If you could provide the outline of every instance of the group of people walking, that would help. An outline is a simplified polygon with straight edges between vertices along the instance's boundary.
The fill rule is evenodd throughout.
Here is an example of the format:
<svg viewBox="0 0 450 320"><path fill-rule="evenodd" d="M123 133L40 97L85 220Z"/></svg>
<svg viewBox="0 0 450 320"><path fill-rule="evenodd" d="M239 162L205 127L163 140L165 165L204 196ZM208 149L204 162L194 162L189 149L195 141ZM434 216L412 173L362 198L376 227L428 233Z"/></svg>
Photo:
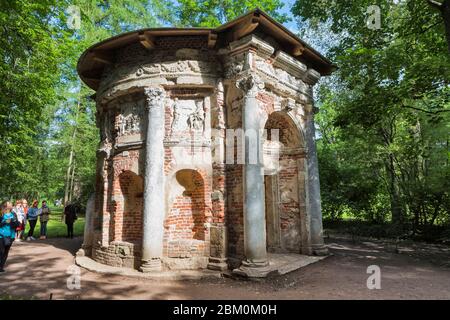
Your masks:
<svg viewBox="0 0 450 320"><path fill-rule="evenodd" d="M47 235L47 225L51 211L47 204L46 200L42 201L40 209L38 206L39 202L36 200L34 200L31 207L28 207L27 200L24 199L20 200L16 200L15 206L13 206L11 211L14 213L17 218L19 225L16 229L16 238L19 242L22 240L26 225L28 221L30 227L26 239L27 241L36 240L33 236L36 225L39 217L40 223L40 239L46 239Z"/></svg>
<svg viewBox="0 0 450 320"><path fill-rule="evenodd" d="M25 239L28 241L36 240L33 236L38 218L40 221L40 239L46 239L47 235L47 225L50 218L51 211L45 200L41 202L41 207L39 208L39 202L34 200L31 207L28 207L28 203L26 199L16 200L14 207L10 201L3 201L0 206L1 213L0 214L0 273L4 272L4 266L12 244L16 240L21 242L24 238L24 234L27 221L29 224L29 230ZM67 227L68 237L73 239L73 225L77 218L77 210L74 205L68 204L65 208L61 219L66 223Z"/></svg>

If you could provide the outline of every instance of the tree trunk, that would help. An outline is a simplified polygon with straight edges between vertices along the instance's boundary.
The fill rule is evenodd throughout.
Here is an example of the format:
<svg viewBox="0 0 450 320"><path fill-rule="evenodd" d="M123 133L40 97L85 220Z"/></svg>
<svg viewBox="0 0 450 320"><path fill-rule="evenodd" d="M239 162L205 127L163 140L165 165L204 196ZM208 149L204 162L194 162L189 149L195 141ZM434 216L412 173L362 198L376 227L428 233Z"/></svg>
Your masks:
<svg viewBox="0 0 450 320"><path fill-rule="evenodd" d="M389 189L391 201L391 205L392 221L393 224L401 225L403 221L402 208L401 208L399 192L396 179L394 161L394 156L391 154L389 154L389 162L387 166L388 175L389 179Z"/></svg>
<svg viewBox="0 0 450 320"><path fill-rule="evenodd" d="M71 175L70 187L69 194L69 201L71 202L73 198L74 188L74 182L75 172L76 166L74 162Z"/></svg>
<svg viewBox="0 0 450 320"><path fill-rule="evenodd" d="M78 119L80 108L80 103L78 100L76 117L75 121L75 125L72 136L71 151L70 149L68 168L67 167L65 186L64 205L66 205L68 201L72 200L70 199L69 198L69 194L71 190L71 173L74 168L72 168L73 164L74 152L75 140L77 131Z"/></svg>
<svg viewBox="0 0 450 320"><path fill-rule="evenodd" d="M69 200L70 184L71 175L73 159L74 155L74 147L72 143L70 154L69 157L69 162L66 174L65 190L64 201L64 205L66 205ZM72 140L76 139L75 138L75 134L76 130L75 129L73 133Z"/></svg>

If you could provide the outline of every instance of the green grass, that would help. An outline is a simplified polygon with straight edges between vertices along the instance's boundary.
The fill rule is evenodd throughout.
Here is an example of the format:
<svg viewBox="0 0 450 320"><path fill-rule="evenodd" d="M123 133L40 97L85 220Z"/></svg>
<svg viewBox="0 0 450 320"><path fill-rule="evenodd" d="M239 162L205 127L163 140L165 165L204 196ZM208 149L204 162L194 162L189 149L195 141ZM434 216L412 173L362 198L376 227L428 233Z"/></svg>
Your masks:
<svg viewBox="0 0 450 320"><path fill-rule="evenodd" d="M0 301L3 300L36 300L36 298L34 297L29 297L15 296L7 294L0 294Z"/></svg>
<svg viewBox="0 0 450 320"><path fill-rule="evenodd" d="M62 208L56 208L50 207L51 210L50 219L47 225L47 238L67 237L67 228L65 223L61 222ZM78 218L74 224L74 236L82 236L84 232L85 218L79 215ZM37 239L40 235L40 223L38 219L33 235ZM27 235L29 228L29 223L27 223L26 229L24 235Z"/></svg>

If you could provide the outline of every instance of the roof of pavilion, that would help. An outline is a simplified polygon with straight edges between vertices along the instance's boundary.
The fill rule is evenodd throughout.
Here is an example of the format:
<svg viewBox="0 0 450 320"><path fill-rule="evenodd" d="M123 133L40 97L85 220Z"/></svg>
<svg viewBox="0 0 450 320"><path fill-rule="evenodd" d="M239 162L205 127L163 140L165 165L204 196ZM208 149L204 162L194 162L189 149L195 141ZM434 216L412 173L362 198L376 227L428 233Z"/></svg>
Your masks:
<svg viewBox="0 0 450 320"><path fill-rule="evenodd" d="M77 69L81 79L92 89L97 90L104 67L114 62L114 53L116 50L134 43L140 43L148 49L155 48L157 37L178 36L183 36L187 35L196 36L204 36L210 49L223 47L230 42L237 40L256 31L259 31L272 37L280 46L285 52L318 71L322 75L328 75L337 68L333 63L310 46L281 24L276 21L260 9L256 9L216 28L153 28L143 29L121 34L107 39L95 44L89 48L83 53L78 62Z"/></svg>

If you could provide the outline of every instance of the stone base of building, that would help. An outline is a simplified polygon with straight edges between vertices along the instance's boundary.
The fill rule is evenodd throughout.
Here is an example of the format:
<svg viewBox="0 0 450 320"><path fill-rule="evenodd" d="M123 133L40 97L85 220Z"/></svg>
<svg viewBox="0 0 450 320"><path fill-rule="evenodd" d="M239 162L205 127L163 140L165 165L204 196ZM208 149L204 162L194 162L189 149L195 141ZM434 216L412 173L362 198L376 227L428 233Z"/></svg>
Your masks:
<svg viewBox="0 0 450 320"><path fill-rule="evenodd" d="M262 278L267 277L269 273L273 272L269 267L269 265L260 267L254 267L242 265L238 268L233 270L232 273L235 275L243 277L252 278Z"/></svg>
<svg viewBox="0 0 450 320"><path fill-rule="evenodd" d="M157 277L156 275L161 274L165 278L172 278L168 275L173 272L173 278L180 278L186 279L190 277L195 278L213 274L217 276L224 273L232 276L250 278L263 278L269 276L283 275L323 259L328 255L328 251L326 247L322 247L312 248L314 256L291 253L268 253L268 264L259 266L244 262L236 257L225 258L203 257L175 258L163 257L158 262L158 269L151 264L142 264L140 258L140 249L139 245L128 242L112 242L109 247L96 247L92 248L92 258L89 257L84 248L82 248L77 252L76 257L77 261L82 261L81 266L89 270L104 273L110 273L128 275L134 276L138 273L152 277ZM186 272L185 277L180 275Z"/></svg>
<svg viewBox="0 0 450 320"><path fill-rule="evenodd" d="M90 254L83 248L77 252L77 256L90 256L95 261L109 266L135 269L144 272L149 272L171 270L188 270L205 269L208 267L209 257L189 257L181 258L163 257L159 260L155 261L147 261L146 263L141 260L141 251L139 243L117 241L113 241L109 246L96 246L90 250L92 254Z"/></svg>
<svg viewBox="0 0 450 320"><path fill-rule="evenodd" d="M119 275L129 277L157 280L196 280L216 278L221 278L223 273L206 269L192 270L175 270L155 272L144 273L132 268L114 267L100 263L86 256L75 256L75 263L79 266L92 272L95 272L103 274Z"/></svg>
<svg viewBox="0 0 450 320"><path fill-rule="evenodd" d="M162 266L161 259L157 258L152 258L154 259L142 260L141 261L141 265L138 270L144 273L158 272L162 271Z"/></svg>
<svg viewBox="0 0 450 320"><path fill-rule="evenodd" d="M136 269L140 268L141 262L141 251L139 243L128 242L114 241L108 246L103 246L97 245L92 248L92 259L99 263L114 267L118 267Z"/></svg>
<svg viewBox="0 0 450 320"><path fill-rule="evenodd" d="M309 256L297 254L289 253L270 253L268 256L269 263L267 266L259 267L253 267L246 265L242 265L238 268L233 270L232 274L236 276L250 278L261 278L269 276L273 276L282 275L296 270L323 259L327 256Z"/></svg>
<svg viewBox="0 0 450 320"><path fill-rule="evenodd" d="M311 250L313 254L313 255L318 256L325 256L329 255L329 251L327 247L325 245L321 245L319 246L312 246Z"/></svg>
<svg viewBox="0 0 450 320"><path fill-rule="evenodd" d="M163 270L189 270L202 269L206 269L208 265L208 257L200 257L178 258L174 258L162 257Z"/></svg>
<svg viewBox="0 0 450 320"><path fill-rule="evenodd" d="M226 258L222 258L210 257L209 260L207 267L208 269L213 270L224 271L228 269L227 259Z"/></svg>
<svg viewBox="0 0 450 320"><path fill-rule="evenodd" d="M100 263L89 257L77 254L75 258L75 263L79 266L84 268L90 271L105 274L111 274L134 277L140 278L164 280L195 280L213 278L220 278L225 275L237 277L254 278L261 278L269 276L273 276L282 275L291 272L308 265L326 258L326 256L308 256L296 254L269 254L269 265L261 268L251 268L243 266L230 272L223 270L218 270L214 271L208 269L172 270L144 273L132 268L116 267Z"/></svg>

